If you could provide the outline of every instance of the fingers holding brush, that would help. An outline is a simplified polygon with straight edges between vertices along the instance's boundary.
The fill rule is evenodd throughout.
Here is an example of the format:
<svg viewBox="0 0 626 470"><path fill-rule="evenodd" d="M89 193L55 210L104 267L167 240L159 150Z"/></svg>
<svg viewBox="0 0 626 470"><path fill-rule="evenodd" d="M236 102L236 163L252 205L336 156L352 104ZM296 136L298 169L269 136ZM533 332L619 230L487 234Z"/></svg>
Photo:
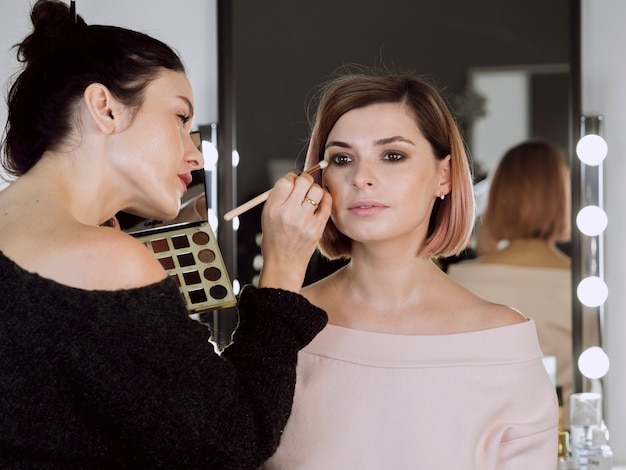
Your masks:
<svg viewBox="0 0 626 470"><path fill-rule="evenodd" d="M225 214L224 215L224 220L229 221L251 209L264 202L267 200L272 190L271 188L263 193L233 209ZM328 166L328 162L322 160L312 167L306 170L306 174L312 175Z"/></svg>
<svg viewBox="0 0 626 470"><path fill-rule="evenodd" d="M332 201L331 195L319 185L315 183L311 175L304 173L298 175L290 173L277 181L263 209L263 229L267 232L276 230L270 224L292 231L294 235L298 234L301 239L310 239L316 243L319 239L330 215L330 209Z"/></svg>
<svg viewBox="0 0 626 470"><path fill-rule="evenodd" d="M259 282L260 287L277 287L298 292L301 288L308 263L321 237L331 212L332 199L329 193L313 181L311 175L304 173L300 175L291 173L278 180L268 198L263 209L262 226L263 236L262 247L264 263Z"/></svg>

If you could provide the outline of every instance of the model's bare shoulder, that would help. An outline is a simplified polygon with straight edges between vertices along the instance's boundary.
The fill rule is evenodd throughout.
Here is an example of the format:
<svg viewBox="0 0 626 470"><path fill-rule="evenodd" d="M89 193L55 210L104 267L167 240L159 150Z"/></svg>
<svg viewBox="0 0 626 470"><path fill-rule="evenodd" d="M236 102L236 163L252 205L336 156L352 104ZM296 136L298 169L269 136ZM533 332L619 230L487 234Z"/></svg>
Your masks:
<svg viewBox="0 0 626 470"><path fill-rule="evenodd" d="M492 303L488 303L484 308L484 320L487 325L487 328L493 328L520 323L527 321L528 319L523 313L512 307L504 305Z"/></svg>
<svg viewBox="0 0 626 470"><path fill-rule="evenodd" d="M448 297L453 305L452 309L457 315L453 316L464 326L460 329L467 331L474 331L501 327L524 322L528 320L523 313L510 306L494 303L477 296L463 287L457 284L453 290L456 295Z"/></svg>

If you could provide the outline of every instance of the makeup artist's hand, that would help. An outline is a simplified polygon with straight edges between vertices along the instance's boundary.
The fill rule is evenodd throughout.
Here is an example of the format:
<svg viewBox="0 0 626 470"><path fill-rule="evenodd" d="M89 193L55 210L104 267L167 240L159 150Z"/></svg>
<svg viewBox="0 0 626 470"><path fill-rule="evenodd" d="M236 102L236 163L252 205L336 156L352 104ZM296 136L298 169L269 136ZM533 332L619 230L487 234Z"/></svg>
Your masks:
<svg viewBox="0 0 626 470"><path fill-rule="evenodd" d="M304 279L307 266L321 236L331 213L332 199L329 193L315 183L312 176L306 173L299 174L289 173L277 181L263 209L262 218L262 240L263 266L259 280L259 287L271 287L300 292Z"/></svg>

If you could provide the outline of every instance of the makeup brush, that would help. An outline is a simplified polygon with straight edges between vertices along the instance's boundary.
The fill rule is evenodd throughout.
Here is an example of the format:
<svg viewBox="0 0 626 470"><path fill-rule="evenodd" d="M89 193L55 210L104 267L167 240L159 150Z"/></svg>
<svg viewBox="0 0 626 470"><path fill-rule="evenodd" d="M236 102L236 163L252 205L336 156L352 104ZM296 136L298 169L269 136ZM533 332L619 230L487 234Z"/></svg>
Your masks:
<svg viewBox="0 0 626 470"><path fill-rule="evenodd" d="M267 200L272 189L270 189L250 200L243 204L228 212L223 216L224 220L229 221L253 208ZM328 166L328 161L322 160L316 165L305 171L307 172L305 173L312 174Z"/></svg>

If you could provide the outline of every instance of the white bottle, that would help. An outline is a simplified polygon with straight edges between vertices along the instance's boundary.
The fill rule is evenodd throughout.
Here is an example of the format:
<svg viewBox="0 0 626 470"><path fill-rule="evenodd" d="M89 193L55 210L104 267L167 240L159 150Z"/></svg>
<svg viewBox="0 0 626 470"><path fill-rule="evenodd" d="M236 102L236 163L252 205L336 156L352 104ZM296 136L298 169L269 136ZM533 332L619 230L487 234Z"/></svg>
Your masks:
<svg viewBox="0 0 626 470"><path fill-rule="evenodd" d="M601 450L597 455L588 456L587 466L589 470L611 470L613 466L613 454L608 442L608 430L602 421L600 428L592 430L592 446Z"/></svg>
<svg viewBox="0 0 626 470"><path fill-rule="evenodd" d="M570 446L573 459L578 459L581 470L610 470L612 466L612 453L608 444L608 431L602 419L602 402L601 395L597 393L577 393L570 396Z"/></svg>

